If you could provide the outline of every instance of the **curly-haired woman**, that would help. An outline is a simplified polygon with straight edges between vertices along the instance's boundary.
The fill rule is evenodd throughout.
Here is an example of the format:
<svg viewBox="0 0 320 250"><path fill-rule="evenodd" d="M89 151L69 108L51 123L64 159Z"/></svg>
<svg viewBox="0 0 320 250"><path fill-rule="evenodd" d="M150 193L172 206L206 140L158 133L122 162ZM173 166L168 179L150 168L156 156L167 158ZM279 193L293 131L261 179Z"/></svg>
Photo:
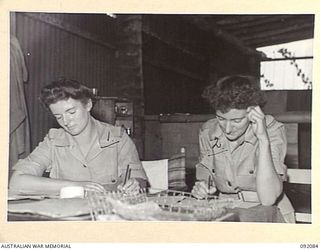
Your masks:
<svg viewBox="0 0 320 250"><path fill-rule="evenodd" d="M235 75L222 78L216 84L208 86L202 96L207 99L215 111L216 117L204 123L199 133L200 155L200 160L196 167L197 180L192 191L193 195L198 198L203 198L218 191L223 194L238 194L249 200L268 206L277 204L286 222L294 222L294 211L290 202L284 193L282 183L286 178L286 167L284 163L286 152L286 136L283 124L275 120L272 116L264 114L261 108L265 103L265 99L259 87L258 81L251 76Z"/></svg>

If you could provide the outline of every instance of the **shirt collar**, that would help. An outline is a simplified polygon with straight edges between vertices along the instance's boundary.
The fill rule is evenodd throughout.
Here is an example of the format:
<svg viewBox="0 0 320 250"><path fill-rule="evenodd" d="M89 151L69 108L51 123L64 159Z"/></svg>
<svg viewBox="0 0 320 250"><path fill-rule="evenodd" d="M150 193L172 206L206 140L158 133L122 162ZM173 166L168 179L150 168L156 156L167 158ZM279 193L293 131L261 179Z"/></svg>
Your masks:
<svg viewBox="0 0 320 250"><path fill-rule="evenodd" d="M249 126L246 131L243 137L238 140L238 144L240 145L244 143L245 142L249 143L253 145L256 143L257 139L257 138L254 134L253 129L252 131L252 126L250 123ZM216 138L223 139L227 140L225 136L218 123L218 121L211 129L211 131L209 131L209 137L210 141L212 141L216 139Z"/></svg>
<svg viewBox="0 0 320 250"><path fill-rule="evenodd" d="M256 143L257 139L257 137L255 135L253 131L252 126L250 123L244 135L239 141L239 145L240 145L245 142L249 143L253 145Z"/></svg>
<svg viewBox="0 0 320 250"><path fill-rule="evenodd" d="M48 135L49 139L52 141L55 146L63 147L73 145L74 143L75 142L71 139L71 135L66 132L63 128L58 128L60 129L50 129Z"/></svg>
<svg viewBox="0 0 320 250"><path fill-rule="evenodd" d="M93 120L97 130L100 147L105 147L119 142L119 138L121 134L121 128L119 127L115 127L111 125L97 121L96 119L92 118Z"/></svg>
<svg viewBox="0 0 320 250"><path fill-rule="evenodd" d="M113 127L112 125L106 124L103 123L91 117L91 119L97 131L99 143L100 147L105 147L115 143L119 142L118 138L116 137L120 136L121 131L121 128ZM53 140L54 145L62 147L71 146L73 146L75 143L71 135L61 128L59 129L51 129L49 132L49 139Z"/></svg>

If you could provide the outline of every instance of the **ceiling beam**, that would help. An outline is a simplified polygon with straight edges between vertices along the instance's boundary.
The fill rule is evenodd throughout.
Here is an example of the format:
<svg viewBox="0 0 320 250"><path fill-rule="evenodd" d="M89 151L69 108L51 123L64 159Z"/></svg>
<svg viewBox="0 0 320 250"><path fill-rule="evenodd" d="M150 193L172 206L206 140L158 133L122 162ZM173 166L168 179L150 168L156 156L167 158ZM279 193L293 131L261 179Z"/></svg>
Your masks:
<svg viewBox="0 0 320 250"><path fill-rule="evenodd" d="M203 17L209 20L208 21L216 23L220 25L227 25L232 27L233 25L237 26L240 23L245 23L249 24L254 22L257 20L264 19L271 15L258 15L236 14L237 15L233 14L221 15L217 14L219 15L208 15Z"/></svg>
<svg viewBox="0 0 320 250"><path fill-rule="evenodd" d="M226 32L219 28L214 24L206 22L200 15L200 17L195 15L184 15L182 16L187 22L195 24L199 29L203 30L212 34L216 37L221 39L225 41L239 49L239 50L245 54L260 57L262 56L261 53L245 45L240 39L235 36L231 35L231 34Z"/></svg>
<svg viewBox="0 0 320 250"><path fill-rule="evenodd" d="M217 19L216 24L221 27L227 27L226 31L227 30L231 30L229 31L245 28L255 27L256 25L263 24L267 23L273 20L277 20L279 21L283 20L283 16L263 15L250 15L250 19L244 19L245 16L246 18L246 15L243 16L230 17L234 20L232 22L228 22L224 20L226 19L218 20Z"/></svg>
<svg viewBox="0 0 320 250"><path fill-rule="evenodd" d="M297 29L301 26L308 28L312 30L313 30L314 26L314 20L312 19L304 19L306 18L300 19L295 19L292 18L280 21L276 19L277 20L270 20L270 22L263 24L258 24L255 26L244 28L240 28L236 30L235 30L231 32L237 36L246 37L246 35L251 36L256 34L260 34L266 32L268 32L274 30L280 30L284 29L288 27L297 27ZM231 31L226 26L226 30Z"/></svg>
<svg viewBox="0 0 320 250"><path fill-rule="evenodd" d="M254 38L246 40L246 43L250 46L257 48L266 46L284 43L301 40L312 38L312 36L310 33L310 31L306 30L307 31L302 31L297 33L293 33L289 34L290 33L282 34L283 35L271 36L267 38L269 39L263 38Z"/></svg>
<svg viewBox="0 0 320 250"><path fill-rule="evenodd" d="M279 25L287 23L298 22L302 22L313 23L314 21L314 16L312 15L263 15L261 16L259 15L255 15L250 17L253 18L249 21L241 21L243 20L241 16L237 16L238 22L231 24L222 23L218 20L216 23L219 27L223 27L224 30L228 31L233 33L242 29L250 29L262 26L262 27L273 23Z"/></svg>
<svg viewBox="0 0 320 250"><path fill-rule="evenodd" d="M248 41L249 40L258 39L262 38L265 39L269 37L287 35L293 34L297 35L301 32L306 32L310 33L311 37L310 38L314 37L313 36L313 29L310 29L310 25L309 24L305 24L303 25L297 25L281 29L275 29L259 33L252 35L251 34L247 35L243 35L241 36L244 42Z"/></svg>

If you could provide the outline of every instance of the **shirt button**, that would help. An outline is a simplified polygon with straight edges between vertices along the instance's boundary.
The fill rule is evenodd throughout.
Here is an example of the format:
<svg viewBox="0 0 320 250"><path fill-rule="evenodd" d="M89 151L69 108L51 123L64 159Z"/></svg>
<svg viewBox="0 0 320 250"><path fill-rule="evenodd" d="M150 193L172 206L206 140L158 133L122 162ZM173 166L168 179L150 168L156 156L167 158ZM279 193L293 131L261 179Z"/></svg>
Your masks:
<svg viewBox="0 0 320 250"><path fill-rule="evenodd" d="M231 188L232 184L230 181L229 181L227 181L228 186L230 186Z"/></svg>
<svg viewBox="0 0 320 250"><path fill-rule="evenodd" d="M253 174L254 172L255 171L251 170L250 169L249 174Z"/></svg>
<svg viewBox="0 0 320 250"><path fill-rule="evenodd" d="M116 180L114 179L111 180L112 183L116 183Z"/></svg>

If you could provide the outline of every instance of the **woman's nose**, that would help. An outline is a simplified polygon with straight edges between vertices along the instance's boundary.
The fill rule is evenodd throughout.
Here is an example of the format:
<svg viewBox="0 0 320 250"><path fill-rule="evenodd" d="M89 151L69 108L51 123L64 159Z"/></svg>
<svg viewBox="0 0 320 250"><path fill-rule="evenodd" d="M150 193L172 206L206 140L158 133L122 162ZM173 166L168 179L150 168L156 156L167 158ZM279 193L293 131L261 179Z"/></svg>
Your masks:
<svg viewBox="0 0 320 250"><path fill-rule="evenodd" d="M226 126L225 130L228 135L231 131L231 124L228 120L226 123Z"/></svg>
<svg viewBox="0 0 320 250"><path fill-rule="evenodd" d="M68 125L69 121L70 123L70 119L67 115L63 115L63 123L64 125Z"/></svg>

